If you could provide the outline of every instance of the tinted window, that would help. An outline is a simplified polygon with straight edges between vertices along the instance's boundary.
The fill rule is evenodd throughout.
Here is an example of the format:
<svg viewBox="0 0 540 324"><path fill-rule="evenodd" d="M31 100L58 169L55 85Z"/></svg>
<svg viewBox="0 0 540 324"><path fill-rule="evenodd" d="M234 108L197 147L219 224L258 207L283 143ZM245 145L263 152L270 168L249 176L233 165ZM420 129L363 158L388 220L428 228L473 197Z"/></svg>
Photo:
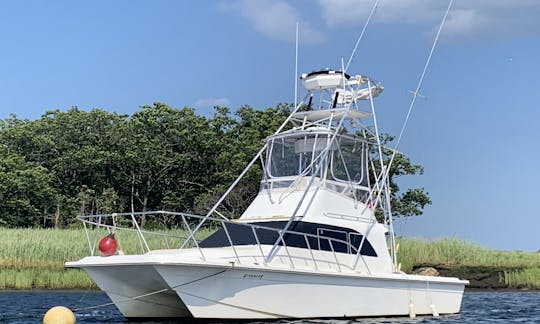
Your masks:
<svg viewBox="0 0 540 324"><path fill-rule="evenodd" d="M346 242L348 236L351 245L358 249L362 241L363 236L359 233L353 230L330 225L302 222L293 222L288 230L297 232L310 234L320 237L309 237L307 242L303 235L289 233L283 236L286 246L304 248L308 248L308 243L310 248L314 250L334 251L341 253L356 253L356 251L351 249L344 243L332 241L331 244L327 238L339 239ZM231 246L227 234L229 235L234 245L252 245L257 244L255 236L251 227L238 224L224 223L226 230L222 228L204 240L200 244L201 247L220 247ZM278 232L260 228L255 230L260 244L273 245L279 237ZM361 250L362 255L377 257L377 255L370 242L366 239ZM273 228L285 228L286 221L277 221L275 222L257 222L256 225ZM284 245L280 241L278 245Z"/></svg>

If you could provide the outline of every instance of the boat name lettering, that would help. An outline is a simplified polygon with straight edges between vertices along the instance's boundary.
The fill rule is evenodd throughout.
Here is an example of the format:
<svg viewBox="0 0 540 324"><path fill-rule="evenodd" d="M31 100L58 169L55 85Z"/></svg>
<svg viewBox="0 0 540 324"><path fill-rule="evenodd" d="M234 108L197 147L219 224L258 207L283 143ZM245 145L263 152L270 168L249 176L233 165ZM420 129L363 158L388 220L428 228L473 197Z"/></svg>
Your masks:
<svg viewBox="0 0 540 324"><path fill-rule="evenodd" d="M263 274L249 274L247 273L243 275L243 278L246 279L261 279L263 278Z"/></svg>

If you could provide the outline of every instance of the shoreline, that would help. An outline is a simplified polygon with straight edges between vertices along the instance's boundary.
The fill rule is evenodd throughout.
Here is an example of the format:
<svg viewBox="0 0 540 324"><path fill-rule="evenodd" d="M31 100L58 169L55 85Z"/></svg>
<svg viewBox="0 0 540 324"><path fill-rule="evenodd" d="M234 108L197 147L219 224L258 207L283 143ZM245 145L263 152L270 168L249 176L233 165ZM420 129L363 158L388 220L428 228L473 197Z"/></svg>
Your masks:
<svg viewBox="0 0 540 324"><path fill-rule="evenodd" d="M470 283L466 287L466 289L473 290L516 290L520 291L533 290L540 290L540 287L528 285L525 283L519 283L512 285L507 278L517 273L521 273L538 268L534 268L511 266L467 266L465 265L451 266L439 264L435 265L423 264L421 265L415 265L412 271L423 268L429 268L438 273L439 276L450 277L454 277L462 279L467 279Z"/></svg>
<svg viewBox="0 0 540 324"><path fill-rule="evenodd" d="M83 293L104 292L100 289L96 287L89 289L78 288L68 289L58 289L54 288L46 289L41 288L31 289L14 289L10 288L6 289L0 289L0 293L21 292L45 293L50 292L63 292L72 293L78 292ZM528 292L535 293L540 292L540 289L521 289L508 287L506 288L482 288L468 287L466 286L464 292L491 292L495 293L500 292Z"/></svg>
<svg viewBox="0 0 540 324"><path fill-rule="evenodd" d="M30 268L22 268L10 267L2 270L0 276L0 292L12 292L23 291L42 292L59 291L74 292L78 291L95 292L101 291L88 275L84 271L77 269L60 268L54 269L40 267ZM453 266L451 267L442 265L432 266L427 266L424 264L421 266L415 266L414 269L429 267L439 272L439 276L452 277L469 280L470 284L465 287L465 292L500 292L504 291L527 292L527 291L536 292L540 291L540 287L536 286L512 286L505 282L504 277L510 271L515 271L526 270L527 268L487 267L483 266L476 267L466 266Z"/></svg>
<svg viewBox="0 0 540 324"><path fill-rule="evenodd" d="M473 288L475 287L468 288L466 285L465 290L465 292L516 292L540 292L540 289L520 289L508 287L509 288Z"/></svg>
<svg viewBox="0 0 540 324"><path fill-rule="evenodd" d="M401 247L398 256L398 261L404 273L412 273L420 267L433 267L436 275L470 280L470 284L466 289L470 291L484 289L496 291L503 290L515 290L519 291L540 290L540 253L536 252L502 251L486 249L474 243L450 238L431 241L408 238L398 238ZM89 250L83 229L12 229L0 228L0 236L2 240L0 247L0 291L19 290L98 290L91 278L82 270L64 268L64 263L69 260L77 260L89 254ZM139 238L118 232L118 238L122 243L123 250L128 254L140 253ZM149 242L154 248L167 247L166 242L157 240ZM100 238L107 233L96 231L92 235ZM179 236L184 233L174 233ZM210 231L202 234L209 235Z"/></svg>

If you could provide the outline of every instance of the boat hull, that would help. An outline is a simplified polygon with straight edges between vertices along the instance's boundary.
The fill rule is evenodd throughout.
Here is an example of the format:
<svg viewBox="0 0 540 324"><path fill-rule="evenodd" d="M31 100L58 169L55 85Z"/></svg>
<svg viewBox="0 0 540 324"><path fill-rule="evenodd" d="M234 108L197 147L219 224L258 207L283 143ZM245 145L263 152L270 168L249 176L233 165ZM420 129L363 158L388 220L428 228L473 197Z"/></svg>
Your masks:
<svg viewBox="0 0 540 324"><path fill-rule="evenodd" d="M465 283L454 278L440 278L400 274L379 276L369 275L318 274L285 270L281 271L232 267L226 268L174 264L176 265L155 265L155 268L171 288L175 290L194 318L245 319L300 318L398 316L410 316L412 311L415 315L450 314L459 312Z"/></svg>
<svg viewBox="0 0 540 324"><path fill-rule="evenodd" d="M167 285L151 265L105 265L103 266L85 266L79 267L85 270L96 283L109 297L125 318L166 318L193 317L174 291L170 290Z"/></svg>

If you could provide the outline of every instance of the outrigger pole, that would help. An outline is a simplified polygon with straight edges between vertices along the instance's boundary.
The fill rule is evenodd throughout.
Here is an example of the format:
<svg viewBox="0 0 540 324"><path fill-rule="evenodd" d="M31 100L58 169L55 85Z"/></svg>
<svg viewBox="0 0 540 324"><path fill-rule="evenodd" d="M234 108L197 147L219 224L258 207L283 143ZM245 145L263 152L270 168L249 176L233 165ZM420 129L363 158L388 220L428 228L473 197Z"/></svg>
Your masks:
<svg viewBox="0 0 540 324"><path fill-rule="evenodd" d="M416 89L413 93L413 96L402 127L389 162L385 169L383 176L380 181L381 186L385 186L385 195L389 195L390 193L386 185L387 181L389 177L390 169L392 165L408 122L420 90L436 46L450 10L453 4L454 0L450 0L447 8L434 40L423 70L418 82ZM389 225L392 238L392 248L393 252L392 254L394 265L397 265L397 255L396 251L393 224L393 218L391 212L391 206L390 202L387 202L387 206L389 215ZM377 205L381 195L381 191L379 191L374 204Z"/></svg>

